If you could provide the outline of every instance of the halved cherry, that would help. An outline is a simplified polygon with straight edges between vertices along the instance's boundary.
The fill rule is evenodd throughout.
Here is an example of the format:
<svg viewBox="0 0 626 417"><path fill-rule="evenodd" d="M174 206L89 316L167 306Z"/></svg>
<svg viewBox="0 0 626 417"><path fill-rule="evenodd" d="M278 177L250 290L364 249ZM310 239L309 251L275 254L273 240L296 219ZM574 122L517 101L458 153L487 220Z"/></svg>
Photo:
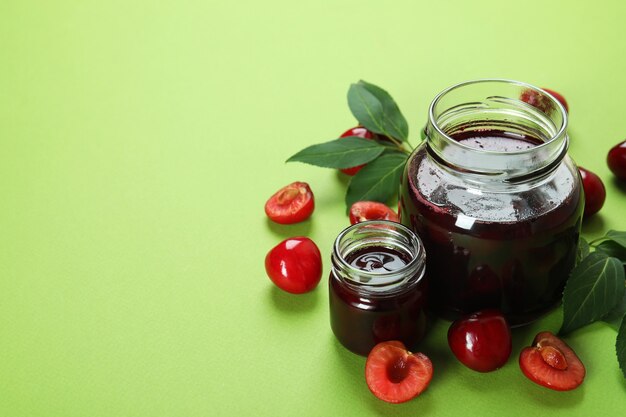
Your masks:
<svg viewBox="0 0 626 417"><path fill-rule="evenodd" d="M602 208L606 198L606 192L604 184L598 175L582 167L578 167L581 176L585 197L584 217L588 217L598 212Z"/></svg>
<svg viewBox="0 0 626 417"><path fill-rule="evenodd" d="M545 387L555 390L564 391L575 389L583 382L586 372L585 367L575 353L566 343L550 332L540 332L535 338L531 347L527 347L522 350L519 360L520 367L525 376L534 382Z"/></svg>
<svg viewBox="0 0 626 417"><path fill-rule="evenodd" d="M290 293L297 294L305 293L314 289L320 281L322 273L322 263L320 251L315 243L310 239L306 237L292 237L283 241L269 251L265 259L265 266L267 274L272 281L281 289Z"/></svg>
<svg viewBox="0 0 626 417"><path fill-rule="evenodd" d="M406 350L405 345L398 341L388 341L377 344L370 352L367 359L365 372L366 380L369 390L378 398L389 403L400 403L405 402L421 394L428 386L432 378L433 372L432 363L428 357L421 353L412 353Z"/></svg>
<svg viewBox="0 0 626 417"><path fill-rule="evenodd" d="M340 137L341 138L353 136L359 137L367 139L374 139L374 133L363 127L358 126L353 128L349 129L343 133ZM350 176L354 176L357 172L361 170L365 164L362 165L359 165L354 167L342 169L340 171Z"/></svg>
<svg viewBox="0 0 626 417"><path fill-rule="evenodd" d="M350 223L353 225L364 221L373 220L386 220L398 222L398 215L390 208L383 203L372 201L358 201L351 206L349 213Z"/></svg>
<svg viewBox="0 0 626 417"><path fill-rule="evenodd" d="M314 209L314 197L309 185L305 182L294 182L282 188L269 198L265 205L265 211L268 217L276 223L285 224L290 224L300 222L308 218L312 213Z"/></svg>

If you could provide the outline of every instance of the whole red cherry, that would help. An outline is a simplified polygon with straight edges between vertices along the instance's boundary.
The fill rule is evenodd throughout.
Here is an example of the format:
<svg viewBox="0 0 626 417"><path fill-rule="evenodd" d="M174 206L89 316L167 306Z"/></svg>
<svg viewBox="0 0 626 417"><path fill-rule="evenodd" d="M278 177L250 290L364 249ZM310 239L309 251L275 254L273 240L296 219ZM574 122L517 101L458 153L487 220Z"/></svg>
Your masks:
<svg viewBox="0 0 626 417"><path fill-rule="evenodd" d="M448 341L450 348L459 361L469 368L479 372L489 372L501 367L507 362L512 350L511 332L508 323L500 311L491 309L477 312L464 316L452 323L448 332Z"/></svg>
<svg viewBox="0 0 626 417"><path fill-rule="evenodd" d="M292 237L283 241L269 251L265 259L265 266L267 274L272 281L281 289L290 293L297 294L305 293L314 289L320 281L322 273L322 264L320 251L315 243L310 239L306 237Z"/></svg>
<svg viewBox="0 0 626 417"><path fill-rule="evenodd" d="M609 152L607 156L607 163L610 169L616 177L622 180L626 180L626 141L623 141L612 148Z"/></svg>
<svg viewBox="0 0 626 417"><path fill-rule="evenodd" d="M584 168L579 166L579 171L581 176L585 197L585 202L584 217L587 218L598 212L602 207L605 201L606 195L606 191L603 183L599 176L592 172Z"/></svg>

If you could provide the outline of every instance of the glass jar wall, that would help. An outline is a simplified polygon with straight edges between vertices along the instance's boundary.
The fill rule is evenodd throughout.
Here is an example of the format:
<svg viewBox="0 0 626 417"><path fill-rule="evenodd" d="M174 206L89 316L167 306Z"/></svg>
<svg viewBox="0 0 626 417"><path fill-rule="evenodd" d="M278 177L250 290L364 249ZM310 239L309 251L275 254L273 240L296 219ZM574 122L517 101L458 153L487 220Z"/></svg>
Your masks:
<svg viewBox="0 0 626 417"><path fill-rule="evenodd" d="M574 265L582 218L584 197L577 168L568 155L567 114L559 102L541 89L519 82L504 80L477 80L456 85L439 94L430 106L424 144L416 149L407 162L400 192L400 221L420 235L426 249L430 308L445 318L454 319L461 314L487 308L500 308L514 326L535 320L559 301L567 278Z"/></svg>
<svg viewBox="0 0 626 417"><path fill-rule="evenodd" d="M329 299L331 328L339 341L348 349L358 354L367 355L377 343L390 340L400 340L410 349L414 348L424 335L426 328L426 289L424 277L425 267L424 263L425 257L423 246L419 238L410 230L400 224L387 221L369 221L356 224L344 230L337 238L333 247L331 272L329 282Z"/></svg>

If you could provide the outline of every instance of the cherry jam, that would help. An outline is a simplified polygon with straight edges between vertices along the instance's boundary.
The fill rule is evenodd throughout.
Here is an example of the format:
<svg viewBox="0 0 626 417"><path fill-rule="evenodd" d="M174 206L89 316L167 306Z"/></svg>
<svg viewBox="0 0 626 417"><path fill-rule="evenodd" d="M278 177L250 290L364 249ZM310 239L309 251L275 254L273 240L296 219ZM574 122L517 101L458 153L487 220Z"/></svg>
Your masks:
<svg viewBox="0 0 626 417"><path fill-rule="evenodd" d="M390 340L400 340L409 348L415 348L424 335L426 328L426 292L424 276L424 253L422 245L417 236L400 224L384 221L371 221L356 224L343 231L336 240L332 257L332 268L329 281L329 299L331 327L338 340L347 348L356 354L365 355L378 343Z"/></svg>
<svg viewBox="0 0 626 417"><path fill-rule="evenodd" d="M533 321L558 303L570 272L574 266L583 212L584 198L578 169L568 155L567 114L554 97L537 87L516 81L494 79L464 82L448 88L435 97L429 108L424 141L408 159L400 189L400 222L420 235L426 250L430 308L444 318L455 319L461 315L489 308L501 309L511 325L520 325ZM531 93L550 105L534 106L521 99Z"/></svg>
<svg viewBox="0 0 626 417"><path fill-rule="evenodd" d="M447 175L444 168L428 156L427 146L417 151L407 165L406 183L401 192L401 222L410 227L421 236L428 254L427 263L431 308L445 318L456 319L459 315L487 308L496 308L503 311L512 325L520 325L534 320L556 304L560 299L569 273L574 266L581 222L583 195L576 175L567 164L560 165L536 184L507 187L493 191L479 184L463 183L463 175ZM513 153L531 150L543 143L535 137L491 129L457 133L449 136L461 145L490 152Z"/></svg>
<svg viewBox="0 0 626 417"><path fill-rule="evenodd" d="M348 255L346 260L352 267L362 271L386 273L396 271L402 269L410 262L410 258L405 254L385 247L369 246Z"/></svg>

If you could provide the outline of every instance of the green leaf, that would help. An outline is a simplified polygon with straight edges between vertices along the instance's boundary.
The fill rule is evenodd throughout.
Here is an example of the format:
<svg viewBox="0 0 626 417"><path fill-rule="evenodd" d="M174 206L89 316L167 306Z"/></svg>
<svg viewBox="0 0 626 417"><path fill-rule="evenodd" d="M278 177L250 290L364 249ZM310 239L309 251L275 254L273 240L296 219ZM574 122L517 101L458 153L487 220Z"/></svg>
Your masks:
<svg viewBox="0 0 626 417"><path fill-rule="evenodd" d="M582 237L580 237L577 249L576 264L580 263L585 257L589 255L590 251L590 247L588 242Z"/></svg>
<svg viewBox="0 0 626 417"><path fill-rule="evenodd" d="M621 300L617 304L609 313L602 318L602 321L606 322L611 327L617 331L623 319L626 315L626 290Z"/></svg>
<svg viewBox="0 0 626 417"><path fill-rule="evenodd" d="M624 283L625 279L623 265L618 259L607 256L600 252L593 252L574 268L566 285L563 296L563 323L559 333L564 334L568 333L601 318L614 308L624 295Z"/></svg>
<svg viewBox="0 0 626 417"><path fill-rule="evenodd" d="M619 364L623 374L626 379L626 316L622 321L621 325L619 329L617 338L616 343L616 352Z"/></svg>
<svg viewBox="0 0 626 417"><path fill-rule="evenodd" d="M626 249L626 232L617 231L613 230L609 230L606 234L606 238L607 238L621 246L622 248Z"/></svg>
<svg viewBox="0 0 626 417"><path fill-rule="evenodd" d="M348 93L348 104L352 113L361 125L376 133L383 134L402 141L408 141L408 124L392 97L384 90L379 87L361 80L357 83L350 86Z"/></svg>
<svg viewBox="0 0 626 417"><path fill-rule="evenodd" d="M373 140L350 136L323 143L310 146L300 151L289 158L286 162L302 162L323 167L344 169L357 166L371 161L377 158L385 149L385 147Z"/></svg>
<svg viewBox="0 0 626 417"><path fill-rule="evenodd" d="M372 162L368 164L353 177L349 185L346 196L346 203L348 210L356 201L377 201L385 203L392 197L398 193L400 180L408 155L397 152L390 152L382 155Z"/></svg>
<svg viewBox="0 0 626 417"><path fill-rule="evenodd" d="M620 259L624 264L626 261L626 247L623 247L614 241L612 240L606 240L599 243L596 247L596 251L601 252L608 256L613 257Z"/></svg>
<svg viewBox="0 0 626 417"><path fill-rule="evenodd" d="M596 245L596 250L604 253L610 256L615 257L619 259L626 265L626 232L622 232L613 230L609 230L603 239L600 243Z"/></svg>

